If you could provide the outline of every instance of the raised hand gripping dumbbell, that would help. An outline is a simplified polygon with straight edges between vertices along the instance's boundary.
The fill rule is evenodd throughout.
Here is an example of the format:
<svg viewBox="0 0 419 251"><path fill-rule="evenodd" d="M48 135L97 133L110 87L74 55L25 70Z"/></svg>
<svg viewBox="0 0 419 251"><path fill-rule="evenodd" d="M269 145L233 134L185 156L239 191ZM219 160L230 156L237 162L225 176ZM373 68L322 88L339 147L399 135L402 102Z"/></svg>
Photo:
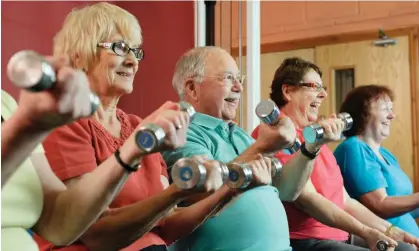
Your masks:
<svg viewBox="0 0 419 251"><path fill-rule="evenodd" d="M152 153L158 151L164 140L166 135L163 129L156 125L152 124L148 124L143 127L136 133L135 140L138 147L145 153ZM186 102L182 101L178 103L180 104L181 110L186 112L189 116L190 120L192 120L195 114L195 110L193 106Z"/></svg>
<svg viewBox="0 0 419 251"><path fill-rule="evenodd" d="M255 110L256 114L259 118L260 120L266 124L273 126L277 125L279 121L280 110L272 100L262 100L257 106ZM301 143L297 137L295 141L292 146L286 149L291 154L295 153L296 152L300 149L301 145Z"/></svg>
<svg viewBox="0 0 419 251"><path fill-rule="evenodd" d="M172 167L171 172L171 177L175 185L179 188L184 190L193 189L197 189L201 188L204 184L207 178L207 173L206 169L204 165L200 160L192 158L182 158L177 161ZM226 165L220 162L219 163L220 173L221 173L223 184L228 180L229 171Z"/></svg>
<svg viewBox="0 0 419 251"><path fill-rule="evenodd" d="M11 57L7 67L7 72L10 79L16 86L34 92L44 91L54 87L57 81L55 69L46 61L44 57L33 51L29 50L24 50L18 52ZM90 94L91 114L95 112L100 104L100 100L96 94L92 93Z"/></svg>
<svg viewBox="0 0 419 251"><path fill-rule="evenodd" d="M313 124L308 126L304 127L303 132L303 136L306 142L313 144L323 139L324 135L324 131L323 127L317 124ZM348 130L351 129L351 128L353 124L353 120L349 113L341 113L336 116L339 118L344 122L344 127L343 132Z"/></svg>
<svg viewBox="0 0 419 251"><path fill-rule="evenodd" d="M243 189L247 187L252 182L252 178L253 176L252 171L249 165L245 163L241 164L237 163L232 163L228 165L229 173L227 184L230 188L237 189ZM271 172L272 178L279 177L281 174L282 169L282 165L279 160L274 157L270 157L271 163Z"/></svg>

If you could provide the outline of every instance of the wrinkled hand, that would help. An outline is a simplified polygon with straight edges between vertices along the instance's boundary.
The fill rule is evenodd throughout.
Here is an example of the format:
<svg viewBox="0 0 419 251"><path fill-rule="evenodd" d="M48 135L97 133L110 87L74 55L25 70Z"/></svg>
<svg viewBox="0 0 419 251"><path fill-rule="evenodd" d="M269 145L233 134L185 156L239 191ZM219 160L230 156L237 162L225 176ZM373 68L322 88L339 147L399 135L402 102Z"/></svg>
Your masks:
<svg viewBox="0 0 419 251"><path fill-rule="evenodd" d="M395 247L399 244L396 241L391 238L387 237L386 235L375 229L369 228L366 231L365 229L365 233L363 237L371 251L377 251L376 246L377 241L382 240L384 240L388 242L390 246L391 247ZM390 247L389 251L393 250Z"/></svg>
<svg viewBox="0 0 419 251"><path fill-rule="evenodd" d="M416 237L404 231L399 228L396 227L392 229L391 234L391 238L392 238L397 241L400 241L414 245L417 248L419 248L419 239Z"/></svg>
<svg viewBox="0 0 419 251"><path fill-rule="evenodd" d="M270 159L259 154L255 160L251 160L245 164L252 170L252 185L257 186L263 185L267 185L271 184L272 180L271 167L271 161Z"/></svg>
<svg viewBox="0 0 419 251"><path fill-rule="evenodd" d="M32 92L25 90L20 91L19 105L16 114L18 114L23 124L27 124L32 130L49 130L73 121L83 117L87 117L91 115L91 107L90 98L91 92L88 79L85 73L81 70L70 68L68 57L49 57L45 59L55 69L56 73L57 82L55 86L49 90L37 92ZM32 75L32 72L27 73Z"/></svg>
<svg viewBox="0 0 419 251"><path fill-rule="evenodd" d="M258 137L256 142L262 150L262 151L266 153L270 153L278 151L284 149L293 145L297 136L295 127L291 119L287 117L282 117L284 118L279 118L279 122L276 126L272 126L262 123L260 124L258 133Z"/></svg>
<svg viewBox="0 0 419 251"><path fill-rule="evenodd" d="M185 111L181 111L178 103L167 101L157 110L143 120L137 128L138 129L147 124L151 123L156 125L160 127L165 131L166 135L163 144L159 150L161 151L175 149L182 146L186 143L186 135L187 131L190 121L189 115Z"/></svg>
<svg viewBox="0 0 419 251"><path fill-rule="evenodd" d="M337 118L336 114L332 114L328 119L325 119L318 122L319 125L323 127L324 131L324 135L322 140L318 144L323 144L331 142L340 140L345 125L343 121L339 118Z"/></svg>
<svg viewBox="0 0 419 251"><path fill-rule="evenodd" d="M194 156L193 159L195 159L202 163L206 170L206 179L203 185L200 189L197 189L197 192L214 192L216 191L224 185L224 183L221 170L221 163L218 161L214 160L210 160L205 156Z"/></svg>

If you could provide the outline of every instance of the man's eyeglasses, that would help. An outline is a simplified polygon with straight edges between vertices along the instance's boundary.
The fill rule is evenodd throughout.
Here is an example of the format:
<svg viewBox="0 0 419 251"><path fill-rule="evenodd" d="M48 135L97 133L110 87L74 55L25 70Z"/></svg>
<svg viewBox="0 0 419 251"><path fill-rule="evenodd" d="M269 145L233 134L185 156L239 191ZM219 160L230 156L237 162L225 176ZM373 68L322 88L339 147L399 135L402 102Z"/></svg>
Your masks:
<svg viewBox="0 0 419 251"><path fill-rule="evenodd" d="M121 41L122 42L102 43L98 43L97 47L107 48L105 49L110 49L120 56L124 56L128 55L130 51L132 51L138 61L142 60L144 57L144 50L140 48L133 48L129 47L126 43Z"/></svg>
<svg viewBox="0 0 419 251"><path fill-rule="evenodd" d="M315 89L314 90L319 92L323 90L326 92L327 91L327 87L317 83L299 83L296 85L300 86L303 86L311 88Z"/></svg>
<svg viewBox="0 0 419 251"><path fill-rule="evenodd" d="M241 74L236 75L232 74L225 74L221 76L203 76L201 77L212 78L216 78L220 81L222 81L230 85L233 85L237 82L243 86L244 81L245 79L245 75L239 75Z"/></svg>

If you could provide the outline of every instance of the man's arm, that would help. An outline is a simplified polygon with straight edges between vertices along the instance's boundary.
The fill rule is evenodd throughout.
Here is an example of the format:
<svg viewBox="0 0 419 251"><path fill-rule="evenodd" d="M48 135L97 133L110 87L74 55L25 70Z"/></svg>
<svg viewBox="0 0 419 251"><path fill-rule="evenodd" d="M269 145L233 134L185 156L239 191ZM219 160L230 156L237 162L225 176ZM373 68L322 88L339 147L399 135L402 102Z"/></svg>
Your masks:
<svg viewBox="0 0 419 251"><path fill-rule="evenodd" d="M297 199L310 177L314 166L314 159L311 159L305 156L299 151L290 161L283 165L282 169L282 173L279 177L272 180L273 185L278 189L280 199L284 201L293 201ZM241 155L234 161L245 161L256 158L257 154L265 154L266 151L264 147L260 145L260 141L258 141L250 147ZM317 152L320 148L320 146L312 144L306 144L307 150L312 153Z"/></svg>
<svg viewBox="0 0 419 251"><path fill-rule="evenodd" d="M190 234L198 227L215 214L232 198L234 192L225 185L222 188L205 198L190 206L186 207L176 208L173 213L165 218L162 226L157 228L159 234L166 242L169 245L177 240Z"/></svg>
<svg viewBox="0 0 419 251"><path fill-rule="evenodd" d="M172 243L181 238L186 236L192 232L209 218L215 214L234 196L235 192L231 190L225 185L213 193L202 193L193 195L188 198L193 198L195 203L186 207L176 208L174 212L163 219L163 225L156 229L161 235L161 236L168 244ZM206 140L199 136L189 132L187 143L182 147L172 151L163 153L163 157L168 165L172 165L177 160L181 158L188 158L196 156L202 156L207 160L204 165L207 169L212 168L217 168L212 152L208 149Z"/></svg>
<svg viewBox="0 0 419 251"><path fill-rule="evenodd" d="M202 224L207 219L217 213L223 208L225 204L231 200L233 196L245 191L246 190L232 190L226 184L212 194L203 194L199 201L190 206L182 208L176 209L176 212L164 219L164 225L158 229L164 239L169 243L171 243L189 234ZM205 140L201 140L188 138L188 141L185 146L170 153L166 153L164 154L166 162L172 164L174 159L196 156L206 156L208 160L213 160L215 158L212 154L206 147ZM252 150L248 150L243 154L234 159L232 162L242 162L253 163L250 161L257 159L261 159L259 154L253 154ZM209 161L204 164L207 169L216 168L217 163L213 161Z"/></svg>

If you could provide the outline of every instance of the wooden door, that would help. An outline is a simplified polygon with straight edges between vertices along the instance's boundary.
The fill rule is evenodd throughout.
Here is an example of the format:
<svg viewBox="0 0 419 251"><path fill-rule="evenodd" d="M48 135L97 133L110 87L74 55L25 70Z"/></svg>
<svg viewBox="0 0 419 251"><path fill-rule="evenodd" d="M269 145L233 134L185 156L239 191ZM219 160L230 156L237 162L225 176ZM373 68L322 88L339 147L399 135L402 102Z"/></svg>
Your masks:
<svg viewBox="0 0 419 251"><path fill-rule="evenodd" d="M385 85L394 91L395 95L394 110L396 114L396 119L392 121L391 130L391 135L383 142L383 146L393 153L399 161L402 168L414 183L413 143L412 138L412 118L410 73L409 54L409 40L407 36L397 37L397 45L386 47L376 47L372 45L372 41L365 41L331 45L315 47L315 62L323 70L323 82L328 88L328 97L323 104L320 110L320 115L328 116L330 114L336 112L336 96L335 73L336 69L347 68L353 68L355 73L355 86L374 84ZM337 144L331 144L330 147L334 150Z"/></svg>

